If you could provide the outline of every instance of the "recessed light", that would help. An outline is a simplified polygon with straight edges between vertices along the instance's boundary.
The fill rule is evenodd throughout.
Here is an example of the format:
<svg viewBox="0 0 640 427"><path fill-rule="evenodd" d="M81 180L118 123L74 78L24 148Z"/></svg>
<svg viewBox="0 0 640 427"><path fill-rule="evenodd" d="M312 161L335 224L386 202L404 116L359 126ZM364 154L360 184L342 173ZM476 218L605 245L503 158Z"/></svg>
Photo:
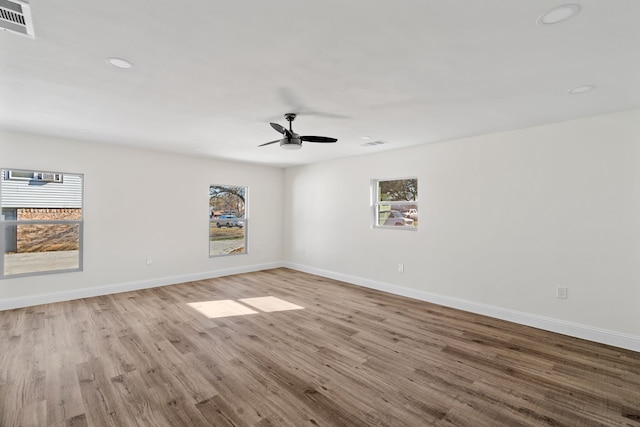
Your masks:
<svg viewBox="0 0 640 427"><path fill-rule="evenodd" d="M579 86L574 88L567 91L568 94L581 94L590 91L594 90L596 87L595 85L582 85L584 86Z"/></svg>
<svg viewBox="0 0 640 427"><path fill-rule="evenodd" d="M579 4L565 4L554 8L538 17L537 21L536 21L538 25L550 25L566 21L577 15L581 8Z"/></svg>
<svg viewBox="0 0 640 427"><path fill-rule="evenodd" d="M361 139L364 140L369 140L372 138L369 136L361 136Z"/></svg>
<svg viewBox="0 0 640 427"><path fill-rule="evenodd" d="M106 59L106 62L111 65L118 68L125 69L129 69L133 67L133 63L127 60L120 58L115 57L111 57Z"/></svg>

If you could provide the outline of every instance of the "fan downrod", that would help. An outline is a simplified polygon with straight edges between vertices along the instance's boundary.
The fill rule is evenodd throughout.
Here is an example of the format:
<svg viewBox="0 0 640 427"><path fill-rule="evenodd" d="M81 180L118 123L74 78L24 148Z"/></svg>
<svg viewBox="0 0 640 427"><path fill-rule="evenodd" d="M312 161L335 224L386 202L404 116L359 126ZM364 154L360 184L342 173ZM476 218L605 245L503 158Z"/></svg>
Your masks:
<svg viewBox="0 0 640 427"><path fill-rule="evenodd" d="M292 121L296 118L296 114L294 113L285 113L284 117L289 123L289 130L293 135L292 125Z"/></svg>

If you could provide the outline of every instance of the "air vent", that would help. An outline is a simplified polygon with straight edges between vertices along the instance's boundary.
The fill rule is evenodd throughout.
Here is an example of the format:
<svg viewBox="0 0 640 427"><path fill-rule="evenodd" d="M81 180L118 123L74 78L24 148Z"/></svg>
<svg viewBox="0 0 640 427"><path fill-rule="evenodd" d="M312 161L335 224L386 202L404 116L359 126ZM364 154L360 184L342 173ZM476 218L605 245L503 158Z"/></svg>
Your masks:
<svg viewBox="0 0 640 427"><path fill-rule="evenodd" d="M386 142L385 141L377 140L376 141L372 141L361 144L361 146L368 147L380 145L386 144Z"/></svg>
<svg viewBox="0 0 640 427"><path fill-rule="evenodd" d="M31 17L30 8L26 0L0 0L0 29L25 36L32 38L35 38Z"/></svg>

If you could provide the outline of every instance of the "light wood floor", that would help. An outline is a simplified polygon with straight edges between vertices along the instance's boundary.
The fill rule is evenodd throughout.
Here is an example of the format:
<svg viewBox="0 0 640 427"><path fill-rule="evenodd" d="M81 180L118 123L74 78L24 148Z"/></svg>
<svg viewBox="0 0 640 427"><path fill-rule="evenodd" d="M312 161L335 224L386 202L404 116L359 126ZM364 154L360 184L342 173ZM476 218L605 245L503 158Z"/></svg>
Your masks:
<svg viewBox="0 0 640 427"><path fill-rule="evenodd" d="M290 270L278 269L140 291L0 312L0 426L412 426L592 426L613 425L640 426L640 353L613 348L401 297L394 296ZM305 309L266 312L244 303L239 299L272 296ZM238 307L255 313L228 317L208 318L187 303L229 300L225 303L209 303L209 315Z"/></svg>

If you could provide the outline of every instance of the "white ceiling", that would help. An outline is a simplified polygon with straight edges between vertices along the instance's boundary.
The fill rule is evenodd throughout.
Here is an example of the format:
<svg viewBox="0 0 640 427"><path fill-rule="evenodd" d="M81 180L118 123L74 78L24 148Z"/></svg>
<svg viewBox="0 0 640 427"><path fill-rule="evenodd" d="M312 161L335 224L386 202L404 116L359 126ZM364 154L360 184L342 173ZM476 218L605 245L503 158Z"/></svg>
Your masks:
<svg viewBox="0 0 640 427"><path fill-rule="evenodd" d="M153 149L282 166L288 166L537 125L640 107L640 0L580 0L581 13L564 23L537 26L536 21L541 14L564 2L549 0L323 0L256 0L234 1L206 0L109 0L30 0L36 39L0 31L0 128ZM302 150L286 151L275 145L257 148L259 144L279 138L268 121L286 125L283 113L299 112L293 130L303 135L338 137L337 144L304 143ZM121 57L135 63L131 70L116 69L105 62L106 57ZM597 85L595 91L570 96L566 91L581 85ZM361 145L378 139L388 144L369 147Z"/></svg>

